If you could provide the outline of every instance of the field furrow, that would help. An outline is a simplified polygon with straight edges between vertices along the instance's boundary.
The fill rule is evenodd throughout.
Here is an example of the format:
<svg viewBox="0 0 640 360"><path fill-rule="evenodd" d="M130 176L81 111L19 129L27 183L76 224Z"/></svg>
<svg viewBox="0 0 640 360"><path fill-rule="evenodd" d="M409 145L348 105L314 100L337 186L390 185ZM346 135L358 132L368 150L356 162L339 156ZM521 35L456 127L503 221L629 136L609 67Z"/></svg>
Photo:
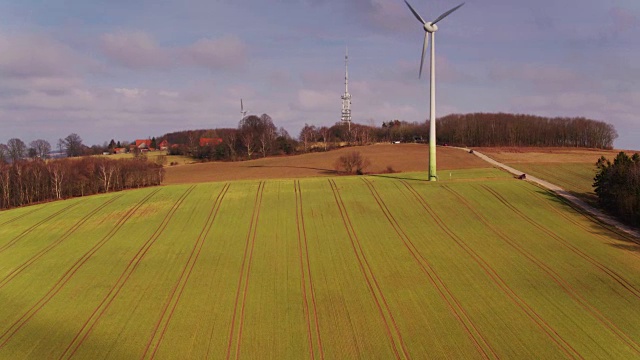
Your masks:
<svg viewBox="0 0 640 360"><path fill-rule="evenodd" d="M313 276L313 286L318 314L318 326L322 334L322 350L325 358L394 358L395 354L387 330L387 326L369 286L355 254L339 209L332 194L331 184L325 181L303 180L301 184L302 194L305 200L302 209L307 240L310 272ZM296 282L301 280L296 276ZM303 349L308 352L308 346ZM304 315L301 308L300 313Z"/></svg>
<svg viewBox="0 0 640 360"><path fill-rule="evenodd" d="M18 220L22 220L29 215L38 211L44 208L44 206L43 205L39 206L29 206L26 210L21 211L18 216L11 217L8 219L2 220L4 221L0 223L0 226L2 226L10 224Z"/></svg>
<svg viewBox="0 0 640 360"><path fill-rule="evenodd" d="M32 306L2 332L0 336L0 350L5 347L14 335L50 301L95 253L111 239L115 236L125 223L132 217L136 210L157 193L161 189L157 189L150 193L141 200L121 217L115 227L110 230L109 233L102 238L68 269L65 272L41 298L36 301Z"/></svg>
<svg viewBox="0 0 640 360"><path fill-rule="evenodd" d="M216 198L209 213L205 225L202 229L178 280L172 290L170 295L162 309L161 314L146 345L142 358L150 357L152 360L155 356L166 332L173 315L200 255L205 241L210 232L225 196L229 188L229 184L225 184ZM162 325L162 331L158 332Z"/></svg>
<svg viewBox="0 0 640 360"><path fill-rule="evenodd" d="M301 209L299 192L300 194L299 181L294 181L294 187L296 198L296 223L298 243L298 248L300 264L301 280L300 284L303 296L303 304L307 334L308 345L311 359L315 359L315 357L313 333L311 329L311 319L309 301L307 293L307 283L306 278L307 278L304 261L302 240L303 234L302 226L300 216Z"/></svg>
<svg viewBox="0 0 640 360"><path fill-rule="evenodd" d="M604 244L612 244L612 233L621 241L616 241L615 244L618 248L626 249L630 255L640 258L640 239L635 238L622 231L616 229L605 225L598 220L594 219L589 215L573 207L567 202L567 208L563 209L553 206L551 202L547 201L543 201L545 208L564 219L585 232L597 238ZM545 198L541 195L539 190L531 187L526 187L529 193L538 199L546 199L550 196L556 196L547 193ZM573 210L580 215L578 219L573 213L572 215ZM566 211L570 209L571 211Z"/></svg>
<svg viewBox="0 0 640 360"><path fill-rule="evenodd" d="M169 210L160 224L151 235L143 244L135 255L129 262L114 284L106 295L86 320L71 341L60 355L60 359L67 358L71 358L82 345L105 313L109 308L145 256L156 241L162 234L177 211L188 196L195 189L195 185L189 188L183 193Z"/></svg>
<svg viewBox="0 0 640 360"><path fill-rule="evenodd" d="M492 224L488 218L478 211L461 195L449 187L445 186L443 188L448 191L456 197L460 203L464 205L486 228L491 230L495 235L506 243L510 247L525 258L533 265L545 273L549 279L561 287L565 294L575 301L588 314L598 321L603 326L617 337L618 340L630 347L630 349L640 356L640 345L621 329L610 319L595 307L573 286L566 280L555 270L518 243L515 239L513 239L505 232L498 227Z"/></svg>
<svg viewBox="0 0 640 360"><path fill-rule="evenodd" d="M308 337L311 359L315 359L314 342L317 341L316 346L320 359L324 359L324 354L316 301L315 290L313 283L313 277L310 264L309 249L304 217L302 191L301 185L299 180L294 180L294 189L296 197L296 224L300 261L301 279L301 283ZM308 297L311 297L310 305ZM315 340L313 334L315 329ZM307 286L309 290L307 296Z"/></svg>
<svg viewBox="0 0 640 360"><path fill-rule="evenodd" d="M471 319L467 312L433 268L427 259L419 251L404 231L389 209L372 182L364 177L362 180L366 185L381 210L401 241L419 265L421 269L427 277L432 285L436 288L441 296L442 300L446 302L449 309L484 358L499 358L496 352Z"/></svg>
<svg viewBox="0 0 640 360"><path fill-rule="evenodd" d="M88 213L63 233L62 236L39 251L34 254L25 261L15 267L4 277L0 281L0 290L23 271L35 262L71 236L83 225L91 218L101 211L103 209L121 197L122 195L112 197Z"/></svg>
<svg viewBox="0 0 640 360"><path fill-rule="evenodd" d="M2 211L0 220L0 359L333 359L527 359L640 358L640 240L615 232L545 191L493 168L453 170L437 182L428 181L424 172L296 179L230 181L136 189ZM579 168L567 175L577 179Z"/></svg>
<svg viewBox="0 0 640 360"><path fill-rule="evenodd" d="M603 272L631 294L640 300L640 290L632 283L621 274L589 255L557 234L557 233L532 219L517 208L509 203L503 196L488 186L484 185L482 187L495 196L503 204L528 223L532 225L560 243L561 244Z"/></svg>
<svg viewBox="0 0 640 360"><path fill-rule="evenodd" d="M64 341L65 347L55 352L56 358L68 346L80 331L82 325L99 309L92 320L91 329L85 328L82 342L76 349L73 358L97 358L106 352L115 357L141 358L150 335L153 331L165 304L171 296L171 292L180 276L200 231L204 226L213 201L223 184L202 184L189 192L188 186L176 187L156 198L149 209L140 213L136 220L136 226L128 237L122 237L105 249L92 265L94 270L106 266L110 268L109 277L105 279L96 279L100 286L90 291L91 298L74 316L74 325L58 337ZM95 277L95 271L86 271L82 280L85 282ZM81 287L82 282L76 280L75 288ZM66 296L73 296L73 292L67 292ZM99 307L106 297L106 302Z"/></svg>
<svg viewBox="0 0 640 360"><path fill-rule="evenodd" d="M71 209L79 204L79 201L76 201L69 204L63 208L53 213L45 218L30 226L19 234L10 240L6 243L0 246L0 254L13 246L30 233L42 225Z"/></svg>
<svg viewBox="0 0 640 360"><path fill-rule="evenodd" d="M238 283L233 311L226 355L226 359L231 358L233 344L236 344L234 353L236 360L239 356L242 339L242 333L244 321L244 315L251 271L251 266L255 244L256 234L265 182L260 182L256 193L251 221L247 235L245 248L241 268L240 277ZM238 329L236 334L236 321ZM238 307L240 308L239 314Z"/></svg>
<svg viewBox="0 0 640 360"><path fill-rule="evenodd" d="M328 179L346 231L351 242L352 248L357 259L361 270L366 280L372 296L373 296L379 311L380 315L383 319L385 324L385 329L393 348L396 358L410 358L410 357L396 321L390 309L386 299L363 251L361 243L352 224L346 208L342 199L337 185L333 179ZM399 352L402 351L402 356Z"/></svg>
<svg viewBox="0 0 640 360"><path fill-rule="evenodd" d="M402 180L403 185L412 193L413 193L426 213L432 218L440 229L449 235L450 239L472 258L502 291L547 335L551 341L555 343L562 352L567 356L571 358L583 358L567 340L562 336L524 299L516 293L492 267L449 228L439 215L435 212L424 198L407 181Z"/></svg>

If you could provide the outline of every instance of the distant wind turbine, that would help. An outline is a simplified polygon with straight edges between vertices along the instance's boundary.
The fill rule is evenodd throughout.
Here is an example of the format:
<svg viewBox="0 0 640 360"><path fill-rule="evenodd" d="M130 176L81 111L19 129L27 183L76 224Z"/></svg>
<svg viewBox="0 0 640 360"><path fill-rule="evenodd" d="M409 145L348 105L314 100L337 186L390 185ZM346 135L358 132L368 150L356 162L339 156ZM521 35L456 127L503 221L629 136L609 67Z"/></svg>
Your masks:
<svg viewBox="0 0 640 360"><path fill-rule="evenodd" d="M244 110L243 101L242 97L240 101L241 109L241 113L242 117L241 120L245 118L245 117L248 112L247 110Z"/></svg>
<svg viewBox="0 0 640 360"><path fill-rule="evenodd" d="M432 41L430 57L430 126L429 143L430 147L429 170L429 181L437 181L436 168L436 132L435 128L436 114L435 89L435 33L438 29L436 23L442 20L460 7L464 5L463 3L442 14L432 22L426 22L406 0L404 0L407 5L415 17L422 23L425 33L419 75L420 79L422 71L424 60L429 41L429 34L431 34Z"/></svg>

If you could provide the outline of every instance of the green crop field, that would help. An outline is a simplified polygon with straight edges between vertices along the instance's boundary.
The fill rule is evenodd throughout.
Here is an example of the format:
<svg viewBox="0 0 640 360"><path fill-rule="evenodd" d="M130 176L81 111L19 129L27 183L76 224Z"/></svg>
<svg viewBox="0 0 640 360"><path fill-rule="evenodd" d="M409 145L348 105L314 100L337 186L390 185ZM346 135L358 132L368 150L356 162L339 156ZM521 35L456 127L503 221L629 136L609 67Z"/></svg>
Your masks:
<svg viewBox="0 0 640 360"><path fill-rule="evenodd" d="M173 185L68 200L0 212L0 359L132 358L213 359L292 359L557 358L597 358L628 359L640 357L640 246L637 241L605 229L545 191L494 169L441 171L439 183L425 182L423 173Z"/></svg>
<svg viewBox="0 0 640 360"><path fill-rule="evenodd" d="M548 181L574 193L587 198L591 198L596 197L593 188L594 178L597 171L595 163L513 163L508 165L526 173Z"/></svg>

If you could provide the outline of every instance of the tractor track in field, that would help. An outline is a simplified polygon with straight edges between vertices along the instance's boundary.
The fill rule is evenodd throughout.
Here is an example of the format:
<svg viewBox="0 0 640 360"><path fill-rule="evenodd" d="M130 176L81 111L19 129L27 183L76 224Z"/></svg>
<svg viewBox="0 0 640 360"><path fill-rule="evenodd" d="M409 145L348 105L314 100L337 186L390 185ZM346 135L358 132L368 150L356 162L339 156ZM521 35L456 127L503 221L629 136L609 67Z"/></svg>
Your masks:
<svg viewBox="0 0 640 360"><path fill-rule="evenodd" d="M226 355L227 360L231 357L232 347L234 340L236 321L241 291L242 293L242 302L240 309L235 358L239 358L242 337L242 333L247 292L250 278L250 274L257 229L265 182L261 181L258 186L254 201L254 206L249 230L247 234L245 248L241 268L241 272L238 283L236 294ZM245 264L247 265L245 273ZM207 353L207 358L210 356Z"/></svg>
<svg viewBox="0 0 640 360"><path fill-rule="evenodd" d="M566 294L570 297L588 313L612 333L620 340L640 355L640 345L616 325L596 308L589 303L576 289L559 274L544 262L536 257L502 231L499 227L494 225L483 215L478 211L461 195L446 185L442 187L452 194L473 213L478 220L517 252L521 254L537 267L541 270L559 286L563 289Z"/></svg>
<svg viewBox="0 0 640 360"><path fill-rule="evenodd" d="M362 246L353 226L345 205L339 192L338 187L333 179L328 179L332 191L343 222L359 265L380 314L384 322L387 335L391 343L395 355L397 359L401 359L400 353L387 318L388 315L399 341L401 350L405 358L409 359L410 357L405 345L398 326L378 282L364 253ZM380 298L379 300L376 291L379 293ZM384 310L381 303L384 304ZM387 316L384 315L386 310Z"/></svg>
<svg viewBox="0 0 640 360"><path fill-rule="evenodd" d="M445 233L475 261L512 302L522 310L568 357L575 358L584 359L581 354L566 341L552 326L509 286L506 282L491 266L452 231L423 198L407 181L401 179L401 182L413 195L422 207L438 226Z"/></svg>
<svg viewBox="0 0 640 360"><path fill-rule="evenodd" d="M545 206L568 221L600 239L606 244L610 244L610 239L588 228L588 227L572 218L565 213L548 203L548 201L543 201ZM640 245L640 241L615 227L611 227L600 221L595 220L596 225L608 231L612 231L619 236L630 242ZM559 199L583 216L593 219L592 215L576 207L565 199L559 196ZM537 192L528 187L522 187L533 194L540 199L546 200ZM629 251L630 254L637 257L640 257L640 253Z"/></svg>
<svg viewBox="0 0 640 360"><path fill-rule="evenodd" d="M58 239L39 251L26 261L16 267L7 274L4 278L0 279L0 290L9 283L19 274L51 250L56 247L73 234L94 215L124 195L120 195L111 198L87 214L69 229Z"/></svg>
<svg viewBox="0 0 640 360"><path fill-rule="evenodd" d="M0 336L0 349L2 349L21 328L47 304L66 284L85 263L121 229L124 225L136 212L143 205L152 197L162 189L156 189L148 194L122 216L111 230L72 265L45 294L18 319L11 324Z"/></svg>
<svg viewBox="0 0 640 360"><path fill-rule="evenodd" d="M7 220L1 223L0 222L0 226L6 225L18 220L40 210L44 208L46 206L41 206L41 207L33 209L31 209L31 210L13 218Z"/></svg>
<svg viewBox="0 0 640 360"><path fill-rule="evenodd" d="M296 202L296 222L298 245L300 265L301 275L301 290L303 297L303 310L305 315L305 319L310 355L311 360L315 359L315 355L313 343L313 337L311 327L311 322L310 318L308 301L306 291L305 266L303 260L303 255L301 235L300 214L298 192L298 185L297 181L294 181L294 187Z"/></svg>
<svg viewBox="0 0 640 360"><path fill-rule="evenodd" d="M558 234L535 221L511 204L499 193L486 185L482 185L482 187L494 196L503 204L521 218L527 222L548 235L559 243L603 272L621 286L634 296L640 299L640 291L631 283L621 275L598 261L567 241Z"/></svg>
<svg viewBox="0 0 640 360"><path fill-rule="evenodd" d="M153 349L149 357L151 359L155 358L157 352L162 342L171 320L180 300L204 245L205 241L209 234L212 228L225 196L231 184L226 183L217 196L213 204L204 226L200 233L180 276L173 287L169 297L162 309L161 314L148 341L143 355L140 357L144 359L151 348ZM158 331L164 321L164 325L158 337Z"/></svg>
<svg viewBox="0 0 640 360"><path fill-rule="evenodd" d="M458 321L467 335L473 342L475 347L481 354L483 358L490 359L487 349L496 360L499 357L488 341L482 334L459 301L452 293L446 284L431 265L427 259L422 255L402 228L385 203L380 194L371 181L365 178L361 178L368 188L374 199L390 224L404 245L418 264L433 286L447 305L452 314ZM483 343L486 348L483 347Z"/></svg>
<svg viewBox="0 0 640 360"><path fill-rule="evenodd" d="M63 208L41 220L35 224L31 226L26 229L21 233L5 244L0 247L0 254L6 250L16 244L19 240L23 238L28 234L40 226L53 219L59 215L76 206L81 202L77 201Z"/></svg>
<svg viewBox="0 0 640 360"><path fill-rule="evenodd" d="M553 192L557 196L571 203L575 207L588 214L598 221L614 227L632 236L640 239L640 232L635 228L623 223L611 216L606 214L602 211L588 204L583 200L563 188L552 183L533 176L527 176L527 181L535 184ZM474 155L495 166L517 176L524 174L523 172L493 159L477 151L473 151ZM470 152L469 148L457 148L457 149Z"/></svg>
<svg viewBox="0 0 640 360"><path fill-rule="evenodd" d="M317 346L319 351L320 359L324 359L324 354L320 331L313 281L310 264L308 246L308 242L305 225L303 207L301 186L299 180L294 180L294 186L296 201L296 220L298 244L301 272L301 285L303 296L303 302L306 320L311 359L315 359L314 344L311 327L311 317L307 295L305 271L308 272L309 290L311 296L313 311L315 329L317 337Z"/></svg>
<svg viewBox="0 0 640 360"><path fill-rule="evenodd" d="M151 247L162 234L178 209L191 192L195 189L196 185L192 185L182 194L165 215L161 223L128 263L118 279L104 297L100 303L93 311L60 356L59 359L67 358L71 358L82 345L123 288L142 260Z"/></svg>

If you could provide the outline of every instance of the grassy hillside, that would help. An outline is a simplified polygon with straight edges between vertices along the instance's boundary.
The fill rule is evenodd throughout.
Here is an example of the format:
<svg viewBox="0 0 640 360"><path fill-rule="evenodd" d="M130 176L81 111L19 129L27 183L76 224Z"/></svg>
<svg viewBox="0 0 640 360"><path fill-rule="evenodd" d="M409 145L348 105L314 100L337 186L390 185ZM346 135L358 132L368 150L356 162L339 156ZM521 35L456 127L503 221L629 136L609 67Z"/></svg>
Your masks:
<svg viewBox="0 0 640 360"><path fill-rule="evenodd" d="M479 148L480 151L494 159L519 170L562 187L590 202L596 202L596 196L592 187L597 169L595 165L600 156L613 160L620 150L585 149L579 148ZM631 154L635 151L627 151Z"/></svg>
<svg viewBox="0 0 640 360"><path fill-rule="evenodd" d="M638 358L640 349L640 245L591 222L544 191L494 169L450 170L452 179L430 184L421 173L360 177L334 177L293 180L242 181L168 186L70 200L0 213L0 358L273 358L562 358Z"/></svg>

